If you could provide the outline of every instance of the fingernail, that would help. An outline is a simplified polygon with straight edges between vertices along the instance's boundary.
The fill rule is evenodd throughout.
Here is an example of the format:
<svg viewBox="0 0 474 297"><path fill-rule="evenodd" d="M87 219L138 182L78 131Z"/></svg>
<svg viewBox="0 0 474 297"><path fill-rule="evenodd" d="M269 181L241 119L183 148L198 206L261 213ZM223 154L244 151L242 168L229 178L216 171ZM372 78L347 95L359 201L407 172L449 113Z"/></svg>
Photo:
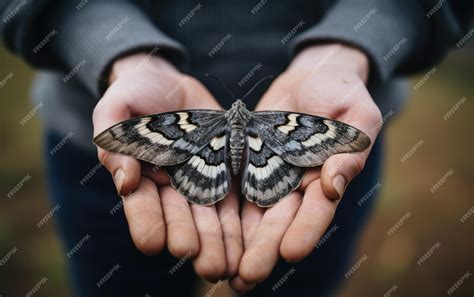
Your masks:
<svg viewBox="0 0 474 297"><path fill-rule="evenodd" d="M114 182L116 186L117 190L120 195L121 192L121 188L122 190L123 183L125 179L125 172L121 169L117 169L114 175Z"/></svg>
<svg viewBox="0 0 474 297"><path fill-rule="evenodd" d="M338 175L333 178L333 185L339 196L339 198L342 198L346 185L346 181L343 175Z"/></svg>

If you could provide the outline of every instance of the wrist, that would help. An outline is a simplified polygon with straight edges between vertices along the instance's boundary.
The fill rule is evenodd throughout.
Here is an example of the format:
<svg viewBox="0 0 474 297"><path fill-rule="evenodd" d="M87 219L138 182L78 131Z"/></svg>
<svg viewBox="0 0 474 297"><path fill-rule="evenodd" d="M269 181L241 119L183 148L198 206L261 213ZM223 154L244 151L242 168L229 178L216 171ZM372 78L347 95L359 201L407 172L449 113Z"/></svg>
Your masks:
<svg viewBox="0 0 474 297"><path fill-rule="evenodd" d="M158 56L151 55L145 52L140 52L136 53L133 53L119 58L112 63L108 77L108 81L109 85L113 83L118 77L126 75L137 75L137 72L144 71L159 71L178 72L176 68L166 59Z"/></svg>
<svg viewBox="0 0 474 297"><path fill-rule="evenodd" d="M365 53L357 48L341 43L330 43L328 44L319 44L306 47L298 53L293 62L292 66L300 67L309 69L313 72L316 67L333 67L346 71L354 72L362 81L366 82L369 75L370 66L369 59Z"/></svg>

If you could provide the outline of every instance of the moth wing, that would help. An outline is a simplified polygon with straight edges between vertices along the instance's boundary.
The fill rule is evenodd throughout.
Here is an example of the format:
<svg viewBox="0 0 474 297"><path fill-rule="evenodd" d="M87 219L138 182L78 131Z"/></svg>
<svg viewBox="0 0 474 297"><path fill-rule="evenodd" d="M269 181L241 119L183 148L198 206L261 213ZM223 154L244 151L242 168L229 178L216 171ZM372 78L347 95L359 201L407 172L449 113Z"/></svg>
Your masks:
<svg viewBox="0 0 474 297"><path fill-rule="evenodd" d="M113 126L96 136L93 141L96 145L107 151L127 155L160 166L172 165L181 163L192 157L196 153L209 143L214 136L219 132L219 128L226 125L223 111L211 110L186 110L182 111L171 112L142 116L123 121Z"/></svg>
<svg viewBox="0 0 474 297"><path fill-rule="evenodd" d="M241 189L243 194L249 201L253 202L262 207L268 207L274 205L281 199L285 197L298 187L306 169L291 164L282 159L282 157L275 153L259 135L250 132L247 136L247 161L245 170L242 179Z"/></svg>
<svg viewBox="0 0 474 297"><path fill-rule="evenodd" d="M368 147L371 142L369 137L364 133L358 129L350 125L334 120L327 119L322 117L299 113L274 111L253 112L254 116L249 124L249 132L259 136L262 140L268 146L285 161L297 166L304 167L312 167L320 165L331 156L338 153L355 152L362 151Z"/></svg>
<svg viewBox="0 0 474 297"><path fill-rule="evenodd" d="M230 190L231 181L231 177L229 169L226 163L226 147L227 139L225 126L222 126L219 131L210 141L210 142L185 162L180 164L167 167L167 172L170 177L172 186L191 202L201 205L208 205L213 204L225 197Z"/></svg>

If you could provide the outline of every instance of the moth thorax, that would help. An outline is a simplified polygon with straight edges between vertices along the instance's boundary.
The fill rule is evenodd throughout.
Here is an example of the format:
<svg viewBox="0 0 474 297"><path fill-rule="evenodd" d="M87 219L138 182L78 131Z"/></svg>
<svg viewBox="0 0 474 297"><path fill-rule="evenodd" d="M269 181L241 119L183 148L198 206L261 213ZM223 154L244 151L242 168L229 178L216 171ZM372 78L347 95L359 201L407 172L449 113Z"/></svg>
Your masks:
<svg viewBox="0 0 474 297"><path fill-rule="evenodd" d="M236 174L238 173L241 163L243 152L245 145L245 134L244 132L245 126L237 124L230 126L232 127L229 140L230 152L231 164L233 173Z"/></svg>

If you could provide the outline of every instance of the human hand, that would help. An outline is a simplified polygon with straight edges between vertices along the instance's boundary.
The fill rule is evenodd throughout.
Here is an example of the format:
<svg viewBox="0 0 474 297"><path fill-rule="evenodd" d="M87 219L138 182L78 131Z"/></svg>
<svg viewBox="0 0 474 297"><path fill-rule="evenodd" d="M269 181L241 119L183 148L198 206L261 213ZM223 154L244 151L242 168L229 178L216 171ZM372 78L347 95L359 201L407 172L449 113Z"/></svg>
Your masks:
<svg viewBox="0 0 474 297"><path fill-rule="evenodd" d="M241 215L244 251L239 267L239 274L229 282L236 291L247 291L268 277L280 256L288 262L298 262L311 253L333 219L338 204L348 183L361 172L372 147L362 152L338 154L334 155L327 160L322 167L308 169L299 188L270 209L263 209L248 201L244 202ZM357 49L340 44L328 44L308 47L297 55L287 70L277 78L257 106L257 110L285 110L312 114L341 121L359 128L369 136L373 144L381 126L381 114L371 97L365 86L369 70L368 58Z"/></svg>
<svg viewBox="0 0 474 297"><path fill-rule="evenodd" d="M158 253L166 246L175 257L188 259L193 258L193 266L197 274L211 282L236 274L242 253L241 228L239 216L239 202L235 193L230 193L227 198L212 206L189 205L185 198L171 187L169 179L164 172L130 157L112 153L98 148L98 158L112 175L118 192L122 196L124 209L129 226L130 233L136 247L145 254L149 255ZM93 115L94 135L98 134L112 125L135 116L185 109L222 109L217 102L200 82L177 71L170 63L159 57L138 53L118 59L112 66L108 89L95 107Z"/></svg>

